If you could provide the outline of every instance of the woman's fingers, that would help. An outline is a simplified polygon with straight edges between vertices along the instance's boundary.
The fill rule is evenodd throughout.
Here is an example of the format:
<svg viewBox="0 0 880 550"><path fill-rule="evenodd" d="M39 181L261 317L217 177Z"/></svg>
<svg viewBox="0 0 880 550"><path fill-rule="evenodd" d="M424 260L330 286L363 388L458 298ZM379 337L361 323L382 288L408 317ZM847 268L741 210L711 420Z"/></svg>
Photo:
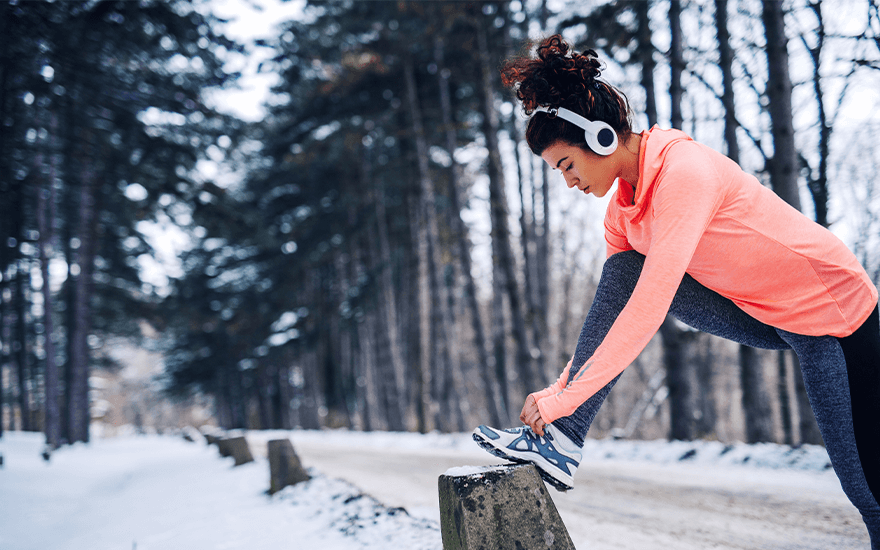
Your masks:
<svg viewBox="0 0 880 550"><path fill-rule="evenodd" d="M531 427L534 432L543 437L545 424L541 416L536 401L533 396L529 395L526 399L519 419L525 424Z"/></svg>

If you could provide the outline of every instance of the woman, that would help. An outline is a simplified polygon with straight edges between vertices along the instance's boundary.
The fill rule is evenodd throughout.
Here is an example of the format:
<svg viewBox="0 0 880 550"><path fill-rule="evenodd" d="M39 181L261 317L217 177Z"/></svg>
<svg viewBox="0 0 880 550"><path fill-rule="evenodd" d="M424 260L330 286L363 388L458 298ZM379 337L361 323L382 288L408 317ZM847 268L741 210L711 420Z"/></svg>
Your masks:
<svg viewBox="0 0 880 550"><path fill-rule="evenodd" d="M474 432L474 440L493 454L517 462L534 462L544 479L560 490L571 490L585 435L599 407L623 370L637 357L669 313L695 328L754 347L769 349L793 349L799 357L807 391L833 466L848 497L862 513L875 550L880 550L880 333L877 290L852 253L830 232L806 218L726 157L694 141L680 131L655 128L643 133L633 133L629 105L623 94L599 79L601 65L594 51L575 52L557 35L542 41L535 58L511 59L502 70L505 84L514 88L530 119L526 136L531 150L563 175L568 187L602 198L618 182L605 217L607 257L596 295L581 332L574 356L554 384L527 397L520 418L526 426L505 430L480 425Z"/></svg>

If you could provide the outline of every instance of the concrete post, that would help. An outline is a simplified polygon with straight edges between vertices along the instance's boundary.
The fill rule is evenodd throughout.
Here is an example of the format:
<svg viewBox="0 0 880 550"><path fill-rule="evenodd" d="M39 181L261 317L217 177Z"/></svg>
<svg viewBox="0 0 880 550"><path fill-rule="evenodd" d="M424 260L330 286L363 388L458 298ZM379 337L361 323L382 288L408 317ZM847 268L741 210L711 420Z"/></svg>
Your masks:
<svg viewBox="0 0 880 550"><path fill-rule="evenodd" d="M270 470L270 486L269 493L272 494L289 485L293 485L302 481L308 481L310 477L303 467L289 439L270 440L267 445Z"/></svg>
<svg viewBox="0 0 880 550"><path fill-rule="evenodd" d="M509 549L514 550L575 550L572 541L544 484L533 465L502 465L491 467L473 467L453 468L438 478L443 550Z"/></svg>
<svg viewBox="0 0 880 550"><path fill-rule="evenodd" d="M219 451L222 457L231 456L235 459L234 467L250 462L254 461L245 437L239 436L240 437L225 438L221 439L217 442Z"/></svg>

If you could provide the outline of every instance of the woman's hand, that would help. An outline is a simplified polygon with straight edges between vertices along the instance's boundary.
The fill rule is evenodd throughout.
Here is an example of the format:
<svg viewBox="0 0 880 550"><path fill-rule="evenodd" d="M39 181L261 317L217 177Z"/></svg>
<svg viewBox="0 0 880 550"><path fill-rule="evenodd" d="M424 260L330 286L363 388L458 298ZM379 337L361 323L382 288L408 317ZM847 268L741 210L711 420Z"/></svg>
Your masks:
<svg viewBox="0 0 880 550"><path fill-rule="evenodd" d="M530 394L526 399L519 419L525 424L531 427L534 432L540 436L544 436L544 429L545 423L541 417L535 398Z"/></svg>

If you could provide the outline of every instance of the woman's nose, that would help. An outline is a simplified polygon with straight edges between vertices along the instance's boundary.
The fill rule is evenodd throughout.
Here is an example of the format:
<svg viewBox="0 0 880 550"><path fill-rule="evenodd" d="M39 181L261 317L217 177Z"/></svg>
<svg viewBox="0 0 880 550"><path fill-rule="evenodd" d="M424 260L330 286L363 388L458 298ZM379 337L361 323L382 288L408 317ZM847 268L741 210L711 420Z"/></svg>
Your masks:
<svg viewBox="0 0 880 550"><path fill-rule="evenodd" d="M576 186L577 179L573 176L565 174L565 181L568 188L572 188Z"/></svg>

